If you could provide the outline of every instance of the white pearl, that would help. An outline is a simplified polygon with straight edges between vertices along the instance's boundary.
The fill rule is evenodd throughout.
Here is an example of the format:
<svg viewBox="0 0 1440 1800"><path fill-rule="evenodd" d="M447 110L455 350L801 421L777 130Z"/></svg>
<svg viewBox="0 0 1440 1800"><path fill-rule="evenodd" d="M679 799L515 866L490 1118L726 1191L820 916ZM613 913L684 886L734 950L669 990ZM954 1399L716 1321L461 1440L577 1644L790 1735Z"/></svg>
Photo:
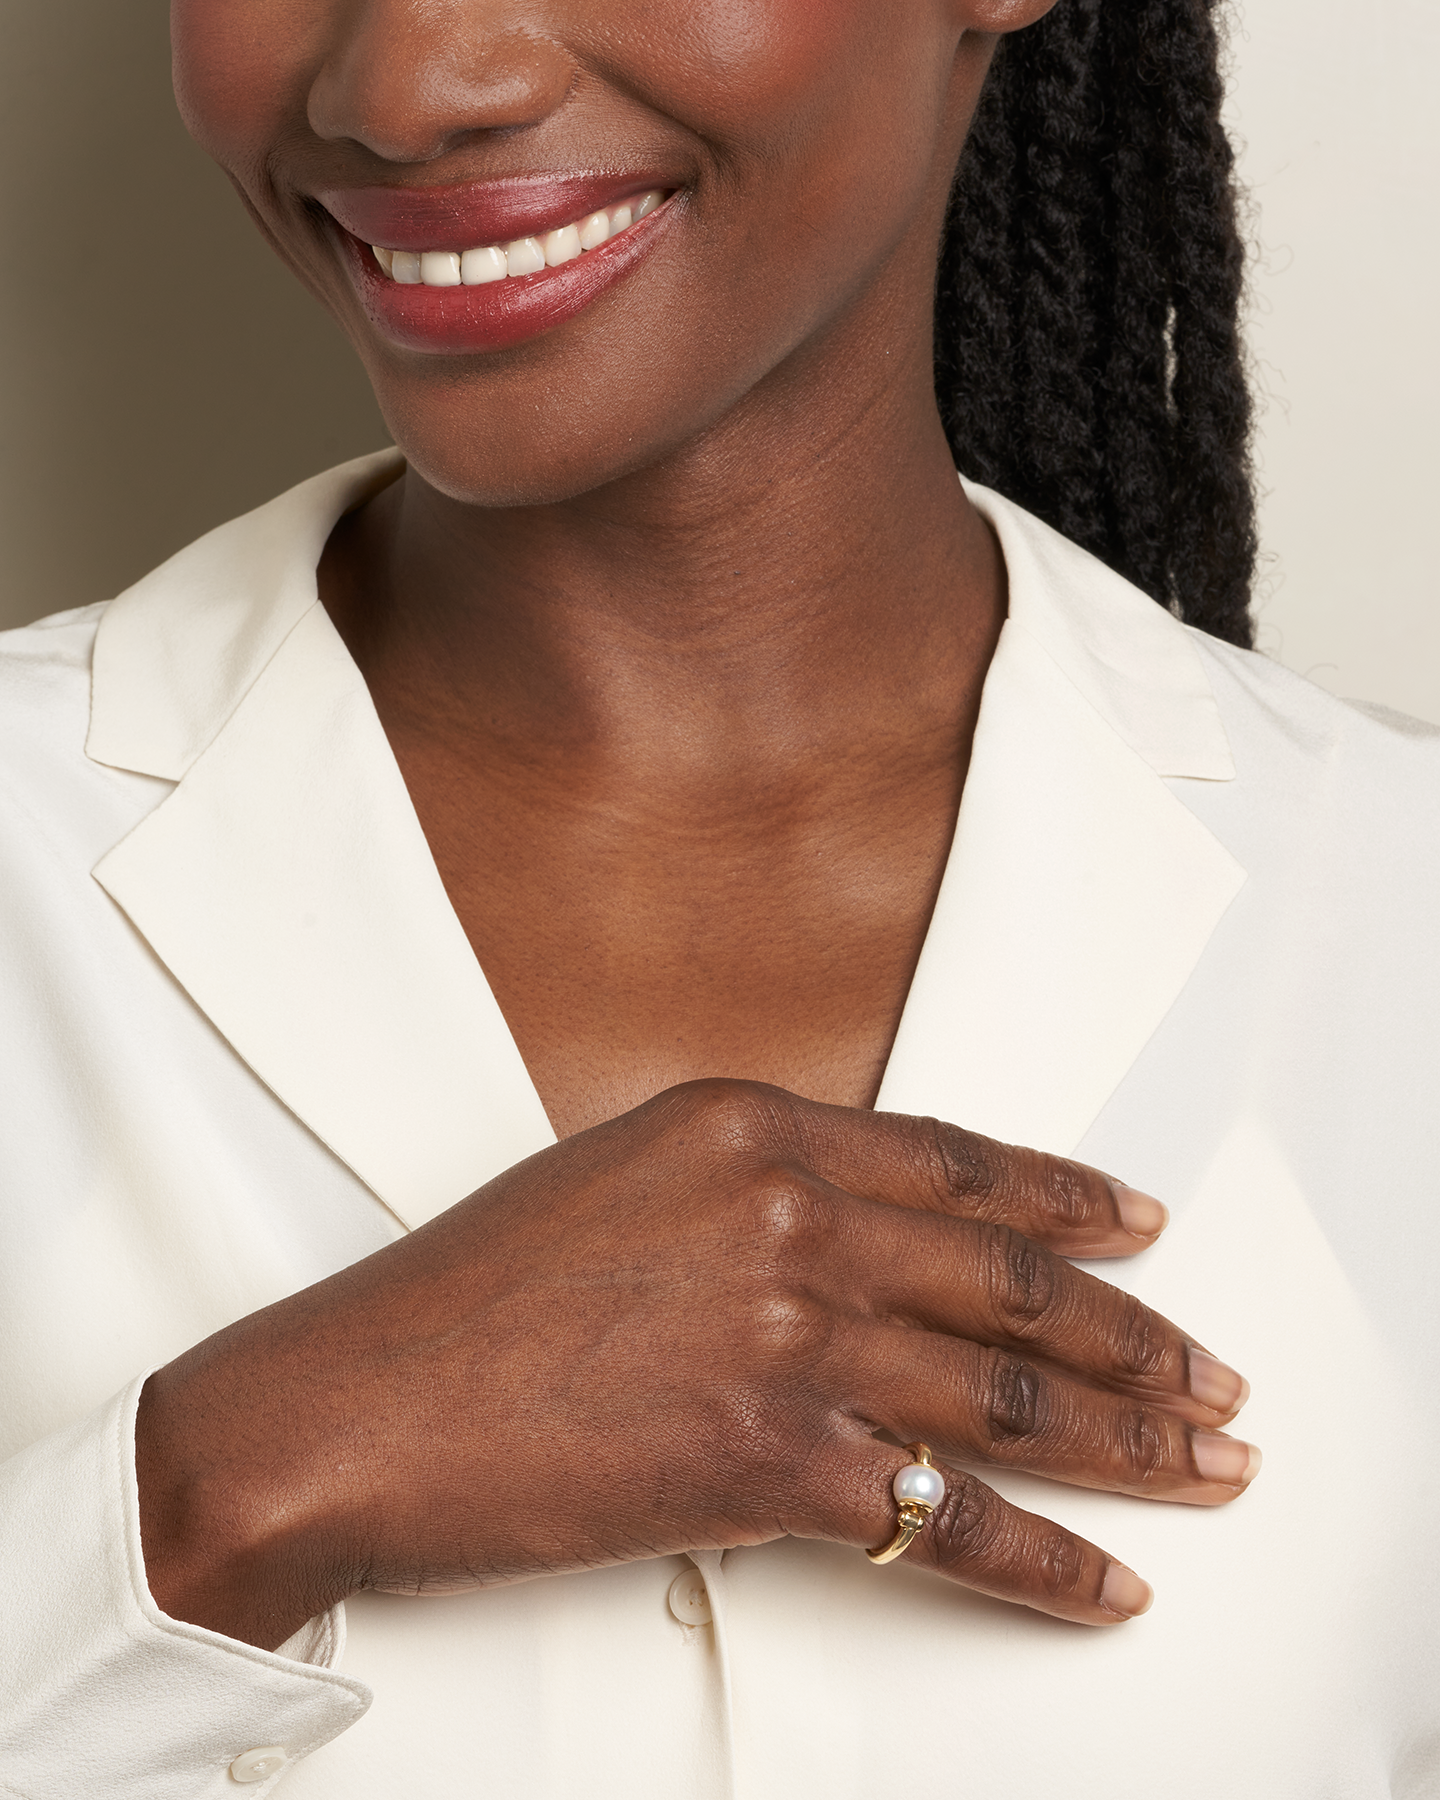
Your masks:
<svg viewBox="0 0 1440 1800"><path fill-rule="evenodd" d="M913 1462L901 1469L894 1477L892 1487L897 1503L919 1502L932 1508L938 1505L944 1496L945 1484L942 1473L937 1469Z"/></svg>

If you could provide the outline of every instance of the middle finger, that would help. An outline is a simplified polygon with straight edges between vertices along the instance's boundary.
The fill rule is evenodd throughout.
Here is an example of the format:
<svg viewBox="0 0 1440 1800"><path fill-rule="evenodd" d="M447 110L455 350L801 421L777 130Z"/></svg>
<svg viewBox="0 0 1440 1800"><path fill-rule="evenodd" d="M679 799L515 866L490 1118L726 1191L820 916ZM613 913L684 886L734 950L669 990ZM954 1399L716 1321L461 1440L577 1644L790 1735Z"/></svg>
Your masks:
<svg viewBox="0 0 1440 1800"><path fill-rule="evenodd" d="M879 1318L918 1325L992 1347L1019 1350L1088 1381L1164 1405L1204 1424L1231 1419L1249 1394L1245 1382L1170 1321L1136 1299L1004 1226L893 1208L862 1200L856 1244L862 1260L855 1273L869 1311Z"/></svg>

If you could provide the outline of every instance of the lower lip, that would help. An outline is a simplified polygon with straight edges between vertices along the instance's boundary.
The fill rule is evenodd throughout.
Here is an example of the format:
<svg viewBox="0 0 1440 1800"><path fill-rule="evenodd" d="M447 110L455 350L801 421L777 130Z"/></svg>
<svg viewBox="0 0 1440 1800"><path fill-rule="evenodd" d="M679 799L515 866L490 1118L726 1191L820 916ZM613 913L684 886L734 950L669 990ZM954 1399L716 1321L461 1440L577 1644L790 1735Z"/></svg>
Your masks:
<svg viewBox="0 0 1440 1800"><path fill-rule="evenodd" d="M527 276L509 277L479 286L434 287L393 282L379 267L370 248L337 226L366 312L372 323L390 340L406 348L434 354L461 354L501 350L522 343L570 320L629 273L660 240L674 216L673 195L657 209L603 245L568 262Z"/></svg>

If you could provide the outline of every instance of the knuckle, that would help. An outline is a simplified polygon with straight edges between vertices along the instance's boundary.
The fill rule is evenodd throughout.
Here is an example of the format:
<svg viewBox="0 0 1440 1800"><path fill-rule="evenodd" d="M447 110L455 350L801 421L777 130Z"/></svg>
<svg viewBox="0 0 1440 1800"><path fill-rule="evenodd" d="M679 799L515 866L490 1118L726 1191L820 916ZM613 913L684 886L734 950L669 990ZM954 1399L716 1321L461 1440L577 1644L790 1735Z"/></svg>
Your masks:
<svg viewBox="0 0 1440 1800"><path fill-rule="evenodd" d="M935 1187L940 1198L981 1206L991 1198L997 1186L998 1174L993 1155L995 1147L990 1140L938 1119L930 1118L922 1121L928 1133Z"/></svg>
<svg viewBox="0 0 1440 1800"><path fill-rule="evenodd" d="M930 1527L935 1554L942 1565L958 1567L981 1560L990 1548L995 1534L998 1497L977 1478L958 1471L949 1471L946 1492L932 1518Z"/></svg>
<svg viewBox="0 0 1440 1800"><path fill-rule="evenodd" d="M1113 1353L1117 1372L1137 1382L1153 1382L1167 1374L1175 1360L1176 1350L1170 1327L1133 1296L1123 1295L1115 1329Z"/></svg>
<svg viewBox="0 0 1440 1800"><path fill-rule="evenodd" d="M751 1152L773 1144L787 1123L794 1102L790 1095L759 1082L714 1078L685 1083L669 1091L688 1129L713 1151L736 1153Z"/></svg>
<svg viewBox="0 0 1440 1800"><path fill-rule="evenodd" d="M832 1343L836 1325L821 1304L797 1293L753 1294L726 1308L726 1342L705 1387L724 1403L735 1407L738 1416L755 1419L772 1414L785 1414L808 1405L815 1395L814 1367Z"/></svg>
<svg viewBox="0 0 1440 1800"><path fill-rule="evenodd" d="M1044 1199L1045 1214L1050 1221L1064 1229L1079 1229L1091 1221L1094 1211L1092 1189L1089 1177L1077 1164L1059 1158L1041 1157L1039 1161L1039 1187Z"/></svg>
<svg viewBox="0 0 1440 1800"><path fill-rule="evenodd" d="M992 1302L1001 1321L1013 1329L1022 1330L1042 1317L1054 1302L1056 1287L1056 1266L1053 1258L1039 1246L1010 1228L996 1227L989 1232L989 1268Z"/></svg>
<svg viewBox="0 0 1440 1800"><path fill-rule="evenodd" d="M991 1359L987 1401L986 1424L992 1444L1033 1436L1041 1426L1042 1379L1038 1371L1022 1359L1002 1352L994 1352Z"/></svg>
<svg viewBox="0 0 1440 1800"><path fill-rule="evenodd" d="M1034 1575L1040 1589L1052 1600L1072 1599L1086 1590L1088 1565L1084 1550L1077 1540L1061 1530L1051 1529L1045 1533L1035 1552Z"/></svg>
<svg viewBox="0 0 1440 1800"><path fill-rule="evenodd" d="M739 1226L762 1267L786 1269L809 1264L821 1245L833 1236L836 1226L836 1206L832 1195L794 1171L771 1168L758 1172L741 1194Z"/></svg>
<svg viewBox="0 0 1440 1800"><path fill-rule="evenodd" d="M1168 1457L1168 1437L1156 1415L1143 1407L1124 1409L1118 1416L1115 1426L1121 1463L1141 1485L1148 1485L1166 1469Z"/></svg>

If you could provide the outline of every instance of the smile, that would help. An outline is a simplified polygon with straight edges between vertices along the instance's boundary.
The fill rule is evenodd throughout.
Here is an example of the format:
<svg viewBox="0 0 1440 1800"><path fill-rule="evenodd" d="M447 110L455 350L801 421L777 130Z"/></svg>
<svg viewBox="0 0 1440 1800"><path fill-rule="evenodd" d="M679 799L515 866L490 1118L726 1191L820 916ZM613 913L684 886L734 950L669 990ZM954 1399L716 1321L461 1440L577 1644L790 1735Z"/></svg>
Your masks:
<svg viewBox="0 0 1440 1800"><path fill-rule="evenodd" d="M397 285L439 288L472 287L536 274L548 268L556 268L596 250L657 210L666 198L661 190L652 189L537 235L525 235L506 244L490 244L458 252L444 249L408 250L371 245L372 254L387 277Z"/></svg>
<svg viewBox="0 0 1440 1800"><path fill-rule="evenodd" d="M341 260L370 322L380 335L406 350L452 355L505 350L568 322L637 267L683 214L681 189L635 172L628 175L531 176L435 187L375 187L322 192L315 197L328 214Z"/></svg>

